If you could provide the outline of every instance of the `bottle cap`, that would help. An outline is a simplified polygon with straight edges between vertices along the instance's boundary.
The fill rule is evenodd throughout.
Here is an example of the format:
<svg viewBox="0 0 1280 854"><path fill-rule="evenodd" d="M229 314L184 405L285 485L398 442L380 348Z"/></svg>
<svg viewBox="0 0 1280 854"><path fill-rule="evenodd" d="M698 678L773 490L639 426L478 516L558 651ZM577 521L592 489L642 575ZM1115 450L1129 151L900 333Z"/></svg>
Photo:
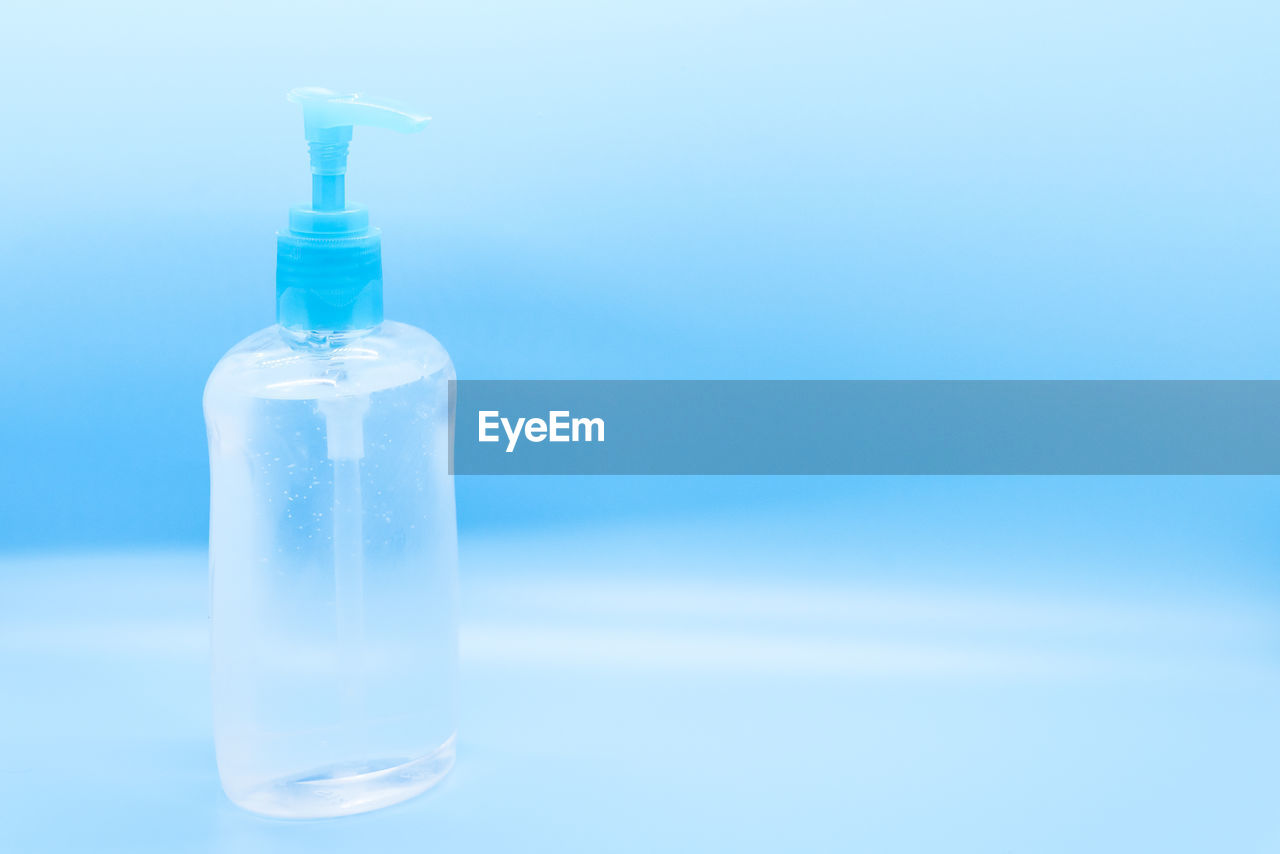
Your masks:
<svg viewBox="0 0 1280 854"><path fill-rule="evenodd" d="M302 106L312 177L312 204L290 208L288 229L277 233L277 321L286 328L302 331L337 331L368 328L382 321L382 283L380 231L370 227L367 207L346 202L345 183L348 149L355 126L380 127L408 134L424 129L429 118L396 102L310 87L291 90L287 99Z"/></svg>

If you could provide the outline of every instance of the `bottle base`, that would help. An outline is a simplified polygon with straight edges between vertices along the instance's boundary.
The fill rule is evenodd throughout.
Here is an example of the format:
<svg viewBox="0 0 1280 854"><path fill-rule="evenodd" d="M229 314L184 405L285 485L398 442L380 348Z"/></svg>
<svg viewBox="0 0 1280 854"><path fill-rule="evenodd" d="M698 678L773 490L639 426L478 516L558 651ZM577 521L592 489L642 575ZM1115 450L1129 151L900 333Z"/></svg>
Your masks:
<svg viewBox="0 0 1280 854"><path fill-rule="evenodd" d="M454 765L456 754L455 737L451 737L432 753L413 759L398 758L334 764L281 778L228 797L237 805L251 812L272 818L293 819L331 818L367 812L402 802L423 793L442 780Z"/></svg>

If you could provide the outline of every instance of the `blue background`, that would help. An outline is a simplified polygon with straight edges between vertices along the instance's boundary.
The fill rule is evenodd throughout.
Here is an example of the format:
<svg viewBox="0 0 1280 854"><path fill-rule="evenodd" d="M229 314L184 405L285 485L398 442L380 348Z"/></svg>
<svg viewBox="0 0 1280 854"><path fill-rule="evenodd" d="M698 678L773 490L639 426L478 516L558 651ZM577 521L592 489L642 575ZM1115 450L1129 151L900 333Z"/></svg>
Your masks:
<svg viewBox="0 0 1280 854"><path fill-rule="evenodd" d="M435 119L420 138L361 131L354 145L350 191L384 228L387 314L433 332L467 378L1272 378L1279 359L1276 231L1280 224L1275 6L1268 3L982 3L610 4L216 4L25 5L10 14L4 62L16 82L6 97L4 243L9 366L0 378L7 407L0 436L12 489L4 490L2 545L198 544L205 534L207 472L199 400L204 378L225 349L273 319L273 233L310 188L298 111L281 94L299 83L386 93L422 105ZM862 485L467 482L460 484L464 525L503 525L761 500Z"/></svg>
<svg viewBox="0 0 1280 854"><path fill-rule="evenodd" d="M201 555L207 526L207 472L200 395L208 370L232 343L272 321L274 232L309 189L300 118L282 94L298 84L367 91L420 105L435 118L422 137L358 132L348 190L383 228L387 315L431 330L467 378L1054 378L1277 378L1280 304L1279 7L1270 3L1041 2L374 4L245 2L28 3L6 12L0 224L6 367L0 374L0 553L9 593L0 598L9 762L0 781L15 846L248 850L250 842L310 849L320 837L244 817L220 800L213 777L203 682ZM440 794L329 833L328 840L439 838L458 848L703 849L794 841L889 850L1119 850L1156 839L1162 848L1268 850L1280 831L1265 809L1278 786L1280 489L1268 478L459 478L468 699L458 776ZM575 636L607 653L583 662L546 639L602 620L594 604L532 616L502 602L502 586L553 577L576 585L655 584L625 618L660 639L689 583L714 585L730 600L755 583L779 600L811 583L853 600L885 588L914 604L872 625L855 615L832 621L832 634L939 656L927 676L877 658L895 689L840 665L843 646L808 649L811 681L707 654L692 686L663 670L713 634L719 650L785 650L811 629L812 596L786 613L733 611L742 631L715 635L715 612L681 609L694 635L627 668L626 637ZM913 617L926 602L981 625L994 600L1014 628L982 639L1001 655L1029 655L1031 680L989 683L945 664L959 637ZM1123 678L1062 682L1036 650L1077 655L1109 673L1116 660L1137 661ZM1162 607L1182 616L1104 643L1090 615L1114 607L1119 625ZM800 732L796 763L764 762L760 787L796 792L769 797L746 784L760 750ZM1066 633L1040 637L1036 613L1063 600L1082 602ZM85 838L49 834L66 799L89 818ZM523 830L505 839L486 822L504 815ZM531 702L545 720L502 711Z"/></svg>

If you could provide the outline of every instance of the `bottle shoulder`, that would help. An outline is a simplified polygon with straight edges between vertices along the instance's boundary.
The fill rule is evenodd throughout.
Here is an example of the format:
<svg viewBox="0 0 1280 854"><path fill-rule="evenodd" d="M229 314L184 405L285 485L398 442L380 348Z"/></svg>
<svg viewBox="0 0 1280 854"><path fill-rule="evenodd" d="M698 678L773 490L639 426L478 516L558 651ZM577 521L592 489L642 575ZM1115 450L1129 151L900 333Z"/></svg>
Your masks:
<svg viewBox="0 0 1280 854"><path fill-rule="evenodd" d="M376 328L337 345L317 345L297 337L276 324L253 333L231 348L216 364L205 387L205 404L223 396L281 399L321 399L369 393L430 377L445 381L455 378L450 356L432 335L414 326L386 320Z"/></svg>

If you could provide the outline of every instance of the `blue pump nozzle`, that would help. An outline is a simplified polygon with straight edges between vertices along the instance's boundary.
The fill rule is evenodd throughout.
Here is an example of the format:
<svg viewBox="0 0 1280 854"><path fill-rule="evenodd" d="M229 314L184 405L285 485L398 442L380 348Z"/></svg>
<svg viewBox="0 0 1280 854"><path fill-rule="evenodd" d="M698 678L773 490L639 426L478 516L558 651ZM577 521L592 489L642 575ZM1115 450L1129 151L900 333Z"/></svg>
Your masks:
<svg viewBox="0 0 1280 854"><path fill-rule="evenodd" d="M369 226L368 209L346 202L345 179L348 150L355 125L380 127L404 133L422 131L429 118L398 103L308 86L290 91L287 98L302 106L312 174L312 205L291 207L288 230L278 233L277 272L277 320L282 326L299 331L339 331L371 327L382 320L380 233Z"/></svg>

